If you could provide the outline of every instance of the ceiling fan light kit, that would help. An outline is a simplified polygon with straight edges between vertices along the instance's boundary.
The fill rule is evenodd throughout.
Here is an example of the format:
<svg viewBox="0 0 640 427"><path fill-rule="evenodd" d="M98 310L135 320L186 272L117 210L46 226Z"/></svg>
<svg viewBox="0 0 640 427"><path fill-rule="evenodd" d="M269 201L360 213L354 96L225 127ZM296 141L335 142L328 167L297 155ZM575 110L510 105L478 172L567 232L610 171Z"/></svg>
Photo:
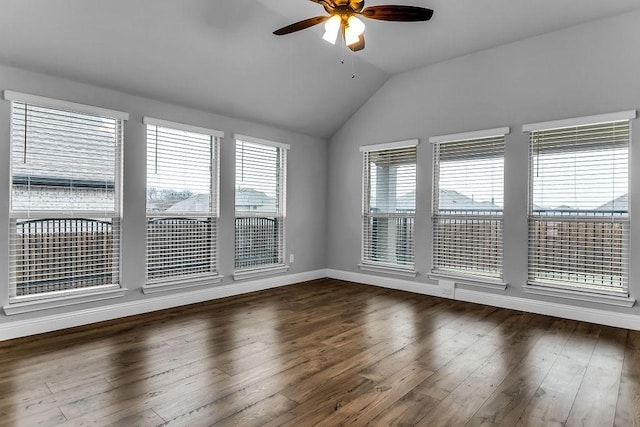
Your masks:
<svg viewBox="0 0 640 427"><path fill-rule="evenodd" d="M365 25L362 21L353 15L352 15L348 17L346 26L343 26L345 33L345 39L347 46L352 46L360 41L359 36L364 33Z"/></svg>
<svg viewBox="0 0 640 427"><path fill-rule="evenodd" d="M335 15L325 22L325 32L323 38L325 40L332 44L336 43L341 24L341 19L339 15Z"/></svg>
<svg viewBox="0 0 640 427"><path fill-rule="evenodd" d="M309 0L315 3L322 5L329 16L319 16L300 21L274 31L274 35L286 35L325 22L325 31L323 39L335 45L338 35L342 28L342 36L347 46L354 52L364 49L365 45L364 36L365 24L357 15L370 19L401 22L411 22L428 21L433 16L433 10L421 7L400 5L384 5L364 7L364 0Z"/></svg>

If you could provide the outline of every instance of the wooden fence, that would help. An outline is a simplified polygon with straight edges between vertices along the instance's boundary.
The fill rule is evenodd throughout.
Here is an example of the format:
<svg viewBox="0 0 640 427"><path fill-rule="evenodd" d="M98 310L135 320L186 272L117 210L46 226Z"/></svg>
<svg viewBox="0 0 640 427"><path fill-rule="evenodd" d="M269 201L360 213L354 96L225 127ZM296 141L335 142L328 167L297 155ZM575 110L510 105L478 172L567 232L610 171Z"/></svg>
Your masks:
<svg viewBox="0 0 640 427"><path fill-rule="evenodd" d="M434 218L434 270L447 270L492 276L497 276L501 274L503 253L502 247L503 243L502 235L503 231L502 220L491 218Z"/></svg>
<svg viewBox="0 0 640 427"><path fill-rule="evenodd" d="M237 217L235 220L235 265L236 269L249 268L264 265L283 263L281 246L284 244L282 233L282 219L271 217Z"/></svg>
<svg viewBox="0 0 640 427"><path fill-rule="evenodd" d="M622 287L626 273L626 246L624 229L627 225L623 222L604 221L546 220L532 220L530 226L530 252L532 259L530 266L530 278L534 280L569 281L582 281L594 285L614 287Z"/></svg>
<svg viewBox="0 0 640 427"><path fill-rule="evenodd" d="M15 220L15 231L11 233L11 286L13 296L27 295L110 284L117 280L119 251L114 236L118 235L111 221L92 219L63 219ZM624 229L627 225L623 222L555 220L532 220L530 227L530 278L544 280L577 280L582 277L596 285L614 287L623 286L626 275L626 246ZM150 220L148 227L148 251L149 279L176 275L207 272L215 265L212 248L214 231L212 221L189 218L159 218ZM491 273L502 269L502 221L487 219L435 219L434 268ZM281 262L282 229L279 219L266 217L238 217L235 226L235 268L244 268ZM413 262L413 218L405 217L394 222L397 263L404 264ZM377 241L388 235L389 220L371 220L369 230L374 247L386 248L388 242ZM372 260L383 259L386 254L370 253Z"/></svg>
<svg viewBox="0 0 640 427"><path fill-rule="evenodd" d="M163 217L159 218L149 218L147 224L147 279L151 280L175 276L205 273L211 272L215 267L215 252L213 248L213 242L215 230L215 224L211 218L170 218Z"/></svg>
<svg viewBox="0 0 640 427"><path fill-rule="evenodd" d="M111 221L92 219L60 218L54 219L16 220L11 238L11 281L12 296L22 296L117 283L119 250L117 244L117 226L115 232ZM215 239L215 225L211 218L149 218L147 228L147 251L148 279L159 279L167 277L210 272L215 266L215 252L213 247ZM280 219L260 217L236 217L236 269L281 262L282 228Z"/></svg>
<svg viewBox="0 0 640 427"><path fill-rule="evenodd" d="M28 295L102 285L112 283L118 255L114 245L114 231L111 221L91 219L63 219L15 220L15 227L11 237L12 267L12 276L11 280L12 296Z"/></svg>

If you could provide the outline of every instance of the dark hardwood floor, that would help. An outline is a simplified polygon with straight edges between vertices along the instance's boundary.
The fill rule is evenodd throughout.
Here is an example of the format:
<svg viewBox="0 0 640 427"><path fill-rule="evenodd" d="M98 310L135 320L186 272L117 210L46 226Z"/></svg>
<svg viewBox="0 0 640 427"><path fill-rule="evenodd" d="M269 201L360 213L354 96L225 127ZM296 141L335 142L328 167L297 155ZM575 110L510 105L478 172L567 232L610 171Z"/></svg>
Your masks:
<svg viewBox="0 0 640 427"><path fill-rule="evenodd" d="M210 425L267 426L402 425L411 426L548 425L640 426L640 332L602 326L383 289L334 280L326 279L190 306L0 343L0 425L122 425Z"/></svg>

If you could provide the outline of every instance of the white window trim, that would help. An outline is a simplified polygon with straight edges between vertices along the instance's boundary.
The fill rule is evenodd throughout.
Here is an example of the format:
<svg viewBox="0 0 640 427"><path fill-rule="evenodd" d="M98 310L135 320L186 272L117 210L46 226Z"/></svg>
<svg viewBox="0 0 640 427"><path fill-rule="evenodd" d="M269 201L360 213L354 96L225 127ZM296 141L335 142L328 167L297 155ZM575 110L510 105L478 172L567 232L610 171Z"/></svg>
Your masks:
<svg viewBox="0 0 640 427"><path fill-rule="evenodd" d="M256 137L239 134L234 134L234 138L236 141L240 141L252 143L265 145L278 148L282 148L288 150L292 147L288 144L280 142L264 139Z"/></svg>
<svg viewBox="0 0 640 427"><path fill-rule="evenodd" d="M400 141L369 145L365 145L360 147L360 152L367 152L387 150L413 147L417 147L419 144L419 139L412 139L410 140Z"/></svg>
<svg viewBox="0 0 640 427"><path fill-rule="evenodd" d="M438 270L432 269L429 277L435 280L453 280L457 283L467 285L493 289L506 290L508 284L501 279L493 279L490 277L484 277L480 275L457 275L447 272L443 273ZM510 127L495 128L443 135L430 137L429 142L434 145L439 144L439 145L467 140L479 139L495 137L505 137L511 132ZM503 255L502 274L504 274L504 235L503 238ZM432 202L433 204L436 189L434 184L432 192ZM499 218L504 223L504 209ZM506 137L504 143L506 144ZM432 214L432 218L435 212Z"/></svg>
<svg viewBox="0 0 640 427"><path fill-rule="evenodd" d="M590 292L582 290L552 288L547 285L541 286L527 284L523 286L525 293L529 294L554 297L572 300L624 307L633 307L636 301L633 297L625 295L618 296L614 295Z"/></svg>
<svg viewBox="0 0 640 427"><path fill-rule="evenodd" d="M573 127L595 125L615 122L636 119L637 117L637 110L628 110L625 111L587 116L567 119L527 124L523 125L522 130L524 132L532 132L546 130L552 130Z"/></svg>
<svg viewBox="0 0 640 427"><path fill-rule="evenodd" d="M143 119L143 123L146 125L156 126L161 127L190 132L208 135L214 137L220 138L224 138L224 132L218 130L202 127L181 123L160 119L145 116Z"/></svg>
<svg viewBox="0 0 640 427"><path fill-rule="evenodd" d="M358 267L360 270L387 274L400 276L407 277L417 277L418 274L415 268L403 268L395 265L391 265L372 263L359 263Z"/></svg>
<svg viewBox="0 0 640 427"><path fill-rule="evenodd" d="M128 290L121 284L121 265L122 255L120 245L122 241L122 188L124 132L124 121L129 120L129 113L78 103L8 90L3 90L3 99L16 103L97 116L109 118L120 122L119 157L117 161L120 165L118 174L115 179L121 184L116 187L116 210L38 211L37 210L15 211L10 207L9 219L22 218L24 214L33 219L45 219L54 215L63 218L109 218L113 221L118 221L120 225L118 236L118 283L109 284L44 293L20 296L10 296L7 305L3 306L3 311L8 315L27 313L91 302L123 297ZM13 133L10 141L13 145Z"/></svg>
<svg viewBox="0 0 640 427"><path fill-rule="evenodd" d="M288 166L288 153L292 147L288 144L279 142L240 134L234 134L234 139L236 143L236 150L238 142L244 142L273 147L284 150L286 150L285 155L287 159L285 163L285 173L286 179L282 190L283 194L278 196L284 200L281 213L275 212L262 212L258 213L252 212L239 212L234 210L234 221L238 216L245 217L258 217L272 216L275 218L281 218L283 222L282 249L282 257L285 262L281 264L272 264L254 267L240 268L235 268L235 254L234 257L234 272L232 275L233 280L240 280L274 274L284 273L290 268L286 260L287 226L286 228L287 208Z"/></svg>
<svg viewBox="0 0 640 427"><path fill-rule="evenodd" d="M129 113L83 104L34 95L17 92L9 90L3 90L3 98L6 100L44 107L59 109L82 113L104 116L119 120L129 121Z"/></svg>
<svg viewBox="0 0 640 427"><path fill-rule="evenodd" d="M414 255L414 261L412 267L403 267L399 265L364 260L365 244L365 237L363 233L361 237L361 262L357 265L360 270L374 272L390 274L407 277L417 277L417 271L415 265L415 252ZM406 140L360 146L360 153L366 153L397 149L417 147L420 143L419 139ZM363 190L362 199L363 208L366 198L366 196ZM416 218L416 212L408 217ZM362 180L364 184L364 168L362 174ZM416 188L417 186L417 170L416 172ZM417 166L417 152L416 154L416 168ZM365 214L362 214L364 219Z"/></svg>
<svg viewBox="0 0 640 427"><path fill-rule="evenodd" d="M280 264L276 265L254 268L250 268L238 270L235 271L232 276L234 281L248 279L268 275L279 274L284 273L289 270L289 266L285 264Z"/></svg>
<svg viewBox="0 0 640 427"><path fill-rule="evenodd" d="M614 292L600 291L590 288L566 288L562 285L542 284L535 282L528 282L523 285L524 293L588 302L625 307L634 307L636 299L630 296L630 284L628 281L626 291L617 296ZM626 120L630 121L637 118L637 110L626 110L623 111L558 120L526 124L522 128L523 133L531 133L541 131L550 131L567 128L597 125L619 122ZM631 160L632 136L629 135L629 161ZM533 217L529 206L527 217L528 223ZM631 218L629 214L624 221L630 226ZM529 193L532 185L531 173L529 173ZM630 262L628 251L627 253L627 262ZM629 171L631 174L631 164L629 164ZM629 130L631 134L631 123ZM627 275L627 280L631 279Z"/></svg>
<svg viewBox="0 0 640 427"><path fill-rule="evenodd" d="M6 315L14 315L39 311L55 308L63 307L92 302L123 297L129 289L116 285L106 285L98 287L84 288L74 289L66 291L57 291L48 298L42 299L45 294L38 294L36 296L41 299L34 300L33 296L15 297L11 303L3 307L3 310Z"/></svg>
<svg viewBox="0 0 640 427"><path fill-rule="evenodd" d="M501 136L507 136L510 132L510 127L500 127L502 128L497 128L481 130L437 136L433 136L429 138L429 142L435 144L439 144L455 142L471 139L477 139L494 137Z"/></svg>
<svg viewBox="0 0 640 427"><path fill-rule="evenodd" d="M151 294L169 291L188 289L196 287L208 286L220 283L224 276L217 274L203 274L205 275L195 276L172 280L167 280L147 281L142 287L142 293L147 294Z"/></svg>
<svg viewBox="0 0 640 427"><path fill-rule="evenodd" d="M440 280L452 281L457 284L499 290L507 290L508 284L502 280L498 279L493 279L490 277L482 278L482 276L476 275L472 276L458 275L452 274L448 272L441 272L437 270L433 270L429 276L430 279L441 281Z"/></svg>
<svg viewBox="0 0 640 427"><path fill-rule="evenodd" d="M215 163L211 165L212 174L215 174L216 184L218 187L215 192L215 210L208 213L199 213L195 215L193 212L161 212L153 213L152 217L157 218L168 218L177 217L210 219L215 221L219 221L219 196L220 144L224 136L224 132L216 130L144 116L143 123L147 126L154 126L183 131L197 133L210 136L214 139L215 147ZM219 265L217 262L215 268L215 272L198 275L164 277L159 279L152 280L148 280L143 284L141 289L143 294L150 294L176 290L187 289L220 283L224 276L220 275L218 271ZM219 256L217 239L214 244L217 259ZM145 259L145 269L148 269L147 263L149 259ZM146 212L146 220L148 221L150 212Z"/></svg>

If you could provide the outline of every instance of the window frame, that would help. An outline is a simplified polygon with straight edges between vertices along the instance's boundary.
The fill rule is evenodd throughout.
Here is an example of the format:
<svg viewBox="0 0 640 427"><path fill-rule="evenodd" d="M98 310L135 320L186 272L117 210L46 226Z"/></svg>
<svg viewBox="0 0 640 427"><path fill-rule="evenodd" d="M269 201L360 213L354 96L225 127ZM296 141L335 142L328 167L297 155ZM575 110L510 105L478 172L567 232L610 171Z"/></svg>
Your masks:
<svg viewBox="0 0 640 427"><path fill-rule="evenodd" d="M223 276L219 274L218 263L219 256L218 252L217 231L219 219L220 143L224 136L224 132L217 130L145 116L142 120L146 127L146 150L148 157L149 145L152 141L149 137L149 133L154 126L156 130L166 129L168 131L183 131L209 138L210 150L209 168L210 172L209 181L209 204L210 208L208 212L155 212L145 209L146 227L147 231L145 241L145 273L146 281L142 288L144 293L152 293L207 285L219 283ZM210 271L205 272L164 275L155 278L150 277L149 262L150 258L149 227L151 220L187 220L208 222L208 237L210 241L208 256ZM147 171L145 187L148 191L148 171ZM180 251L180 247L175 247L176 251ZM149 162L147 158L145 165Z"/></svg>
<svg viewBox="0 0 640 427"><path fill-rule="evenodd" d="M7 90L3 94L3 99L11 101L9 165L11 187L9 193L9 233L11 245L11 236L16 236L18 219L26 218L30 221L79 221L83 223L89 221L99 221L98 219L110 219L112 239L114 239L111 259L114 263L111 275L114 280L110 283L20 295L11 287L16 285L14 251L11 247L8 254L9 260L8 303L3 308L5 314L11 315L31 312L81 303L122 297L128 290L122 286L121 279L122 203L122 167L124 140L124 122L130 118L128 113L72 102ZM14 109L16 104L99 118L113 120L115 126L114 177L115 181L109 187L114 189L113 210L98 210L84 209L80 210L66 209L56 210L18 209L14 207L14 167L13 163L14 131ZM85 186L92 188L98 184L82 180L47 178L38 183L39 185L58 186L74 188ZM62 181L69 181L68 185Z"/></svg>
<svg viewBox="0 0 640 427"><path fill-rule="evenodd" d="M413 139L407 140L361 146L360 151L362 155L362 192L361 215L361 250L359 268L364 271L369 271L411 277L417 276L415 257L415 225L417 201L414 199L413 213L372 213L371 199L370 164L369 158L372 153L387 153L397 150L415 149L413 160L416 169L413 179L416 198L418 193L417 189L418 151L419 139ZM369 220L382 219L401 221L408 223L400 228L410 228L409 251L403 255L411 260L405 263L373 260L370 255L377 251L374 239L367 238L369 227Z"/></svg>
<svg viewBox="0 0 640 427"><path fill-rule="evenodd" d="M624 259L622 280L624 284L621 290L607 289L594 286L581 285L577 282L553 283L532 279L533 272L532 247L532 228L536 221L553 222L559 222L572 221L576 223L594 224L605 222L602 217L590 217L584 214L564 215L558 218L541 215L535 215L534 210L533 143L536 132L550 131L575 128L577 132L582 128L609 124L613 126L617 123L628 121L629 130L627 146L628 198L630 194L631 174L631 153L632 131L631 120L635 119L637 115L636 109L618 112L528 124L523 126L523 132L530 133L528 152L529 161L528 182L529 191L527 216L529 235L528 233L527 281L524 287L525 292L532 294L559 297L569 299L629 307L634 306L635 300L629 295L629 250L631 205L628 203L626 216L606 221L622 224L623 235L622 240Z"/></svg>
<svg viewBox="0 0 640 427"><path fill-rule="evenodd" d="M439 177L440 165L439 149L442 144L455 143L465 143L470 144L483 142L484 140L501 139L503 165L502 170L503 196L504 194L504 168L506 144L506 137L510 132L510 126L430 137L428 141L432 144L433 156L432 204L431 215L432 243L432 261L430 277L437 280L453 281L474 286L487 287L502 290L506 289L507 285L504 281L504 206L499 214L492 214L472 215L463 213L459 214L450 213L445 215L440 214L439 210L440 192L440 181ZM496 243L500 246L499 265L499 275L484 274L480 271L462 268L458 271L437 268L439 256L437 223L441 220L460 221L491 221L500 223L500 238Z"/></svg>
<svg viewBox="0 0 640 427"><path fill-rule="evenodd" d="M244 210L238 210L234 201L234 267L233 280L239 280L257 277L269 274L285 273L289 268L286 256L286 238L287 234L286 217L288 170L288 153L291 148L289 144L241 134L234 134L235 147L234 152L237 160L239 144L246 143L276 149L276 211L255 212ZM245 219L249 221L273 220L277 236L274 242L277 262L269 263L262 263L246 266L239 266L238 252L240 249L238 245L238 219ZM234 169L234 195L236 195L238 186L237 179L238 164Z"/></svg>

